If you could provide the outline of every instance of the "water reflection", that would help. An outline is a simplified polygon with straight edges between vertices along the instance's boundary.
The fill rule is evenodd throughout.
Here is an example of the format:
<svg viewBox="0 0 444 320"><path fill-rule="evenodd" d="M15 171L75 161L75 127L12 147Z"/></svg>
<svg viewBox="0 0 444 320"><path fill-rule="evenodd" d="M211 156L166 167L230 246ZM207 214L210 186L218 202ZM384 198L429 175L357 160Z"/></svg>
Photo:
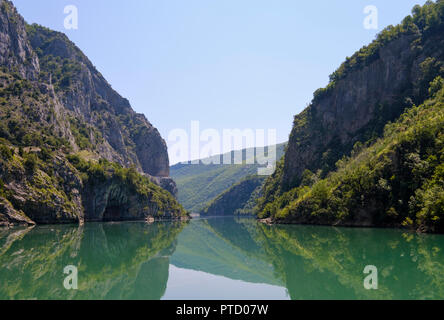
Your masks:
<svg viewBox="0 0 444 320"><path fill-rule="evenodd" d="M258 223L252 219L213 218L194 220L189 223L157 223L150 225L143 223L88 224L83 227L69 226L50 226L7 230L0 228L0 299L180 299L206 298L321 299L444 299L444 235L418 235L396 230L366 229L352 229L304 226L269 226ZM365 265L376 265L379 272L379 290L368 291L363 286ZM63 268L68 265L76 265L79 271L79 290L65 290Z"/></svg>
<svg viewBox="0 0 444 320"><path fill-rule="evenodd" d="M239 270L248 268L249 280L244 276L245 281L251 281L253 275L262 275L261 282L271 284L285 286L291 299L444 299L444 235L420 235L398 230L372 229L355 229L313 226L270 226L258 223L252 219L243 219L215 218L200 222L203 229L207 228L212 236L216 236L240 252L245 262L241 265L234 263L229 254L234 250L215 249L214 244L219 242L213 241L209 251L212 255L217 254L224 262L212 268L203 268L196 258L189 260L197 262L192 268L215 274L222 264L225 270ZM363 283L366 276L363 272L366 265L376 265L379 273L379 290L365 290ZM228 271L222 275L234 279ZM204 261L217 259L208 255ZM199 255L205 254L206 250L200 250Z"/></svg>
<svg viewBox="0 0 444 320"><path fill-rule="evenodd" d="M164 294L168 277L169 257L174 250L176 237L184 227L184 223L158 223L151 225L140 223L118 223L116 224L88 224L84 227L60 226L37 227L33 229L4 231L0 236L0 267L0 299L160 299ZM63 270L66 265L76 265L79 273L78 290L66 290L63 285L64 276Z"/></svg>
<svg viewBox="0 0 444 320"><path fill-rule="evenodd" d="M444 237L440 235L419 235L396 230L366 229L351 229L327 227L301 226L268 226L245 221L240 223L248 227L253 239L262 246L266 253L266 259L273 264L276 276L284 282L292 299L444 299ZM376 265L379 273L379 290L366 290L363 285L364 276L363 271L366 265Z"/></svg>

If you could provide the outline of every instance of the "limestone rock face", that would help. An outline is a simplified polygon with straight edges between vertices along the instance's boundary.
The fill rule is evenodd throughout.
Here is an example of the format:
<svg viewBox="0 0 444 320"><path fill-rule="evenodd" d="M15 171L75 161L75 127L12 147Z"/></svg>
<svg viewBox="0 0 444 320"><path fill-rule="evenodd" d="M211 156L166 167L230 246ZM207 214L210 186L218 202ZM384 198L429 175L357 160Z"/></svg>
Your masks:
<svg viewBox="0 0 444 320"><path fill-rule="evenodd" d="M7 227L16 224L20 224L29 225L36 224L30 219L22 212L15 210L11 204L6 199L0 198L0 226L5 226Z"/></svg>
<svg viewBox="0 0 444 320"><path fill-rule="evenodd" d="M52 76L49 80L57 88L56 93L57 99L72 116L85 122L102 133L102 139L92 136L90 138L91 142L95 147L98 154L107 160L119 163L124 166L136 166L140 171L153 176L165 177L169 175L169 162L166 144L155 127L146 119L144 115L135 113L131 107L129 101L118 94L96 69L91 62L64 34L50 30L40 26L33 25L29 30L29 37L32 48L38 52L41 60L45 60L49 57L56 61L61 61L62 65L71 65L74 70L69 73L69 78L60 80ZM41 70L51 75L51 69L46 63L42 63Z"/></svg>
<svg viewBox="0 0 444 320"><path fill-rule="evenodd" d="M137 117L141 123L145 124L134 137L136 148L136 153L141 167L144 172L153 176L165 178L169 176L169 161L166 143L160 136L159 132L147 121L143 115L138 115Z"/></svg>
<svg viewBox="0 0 444 320"><path fill-rule="evenodd" d="M4 187L10 195L7 202L4 202L3 211L5 215L10 217L9 222L17 224L26 223L31 224L36 223L40 224L49 223L83 223L84 217L81 192L82 190L82 182L74 168L70 166L66 159L62 156L57 156L46 164L47 171L51 172L53 176L49 176L45 171L37 169L30 170L26 168L25 162L20 156L16 155L12 162L0 163L0 177L5 185Z"/></svg>
<svg viewBox="0 0 444 320"><path fill-rule="evenodd" d="M311 104L301 113L295 117L287 149L274 174L266 180L256 207L260 218L270 218L270 222L285 223L354 226L407 227L421 231L441 232L443 228L437 213L443 211L428 208L429 203L439 203L442 186L435 185L439 173L431 159L440 159L442 149L439 138L441 134L442 94L441 89L444 76L444 3L429 1L423 6L416 6L409 15L397 26L389 26L379 33L374 41L348 57L330 77L330 83L325 87L315 91ZM422 139L422 132L428 132L428 139ZM422 171L415 169L417 164L427 169Z"/></svg>
<svg viewBox="0 0 444 320"><path fill-rule="evenodd" d="M0 65L16 70L20 75L27 78L36 79L39 72L39 65L37 56L34 52L28 41L23 18L18 14L15 8L10 1L4 0L0 0Z"/></svg>
<svg viewBox="0 0 444 320"><path fill-rule="evenodd" d="M142 115L135 112L128 101L116 92L78 47L63 34L38 25L27 25L9 0L0 0L0 96L1 102L0 121L0 225L44 223L82 223L86 221L121 220L140 220L149 217L170 219L184 217L186 213L173 197L178 193L176 185L169 175L169 162L166 144L157 129ZM97 165L102 161L110 164L103 180L96 181L94 172L81 170L70 162L70 157L74 155ZM128 177L121 176L125 170L131 171L132 182L141 188L132 187ZM103 167L91 165L88 169L101 171Z"/></svg>
<svg viewBox="0 0 444 320"><path fill-rule="evenodd" d="M143 220L149 217L156 217L160 219L178 219L182 216L180 211L170 210L165 211L155 202L143 195L134 192L114 178L105 182L96 184L92 184L86 187L83 197L85 208L85 221L120 221Z"/></svg>
<svg viewBox="0 0 444 320"><path fill-rule="evenodd" d="M168 177L162 177L160 178L156 178L154 179L155 183L162 187L164 189L170 192L173 196L177 198L178 193L178 189L176 184L174 180L172 178Z"/></svg>
<svg viewBox="0 0 444 320"><path fill-rule="evenodd" d="M412 103L421 103L421 93L417 89L417 85L421 80L421 65L427 57L433 57L441 62L444 52L443 41L441 37L428 39L422 45L423 50L415 48L414 41L420 36L410 35L404 35L379 49L378 58L370 64L348 74L345 78L338 80L334 88L311 104L302 114L295 117L295 124L292 131L285 157L285 161L281 183L284 192L298 185L305 169L309 169L314 172L326 166L334 167L335 162L350 152L357 141L365 142L374 135L380 135L385 124L396 119L406 107L410 107Z"/></svg>

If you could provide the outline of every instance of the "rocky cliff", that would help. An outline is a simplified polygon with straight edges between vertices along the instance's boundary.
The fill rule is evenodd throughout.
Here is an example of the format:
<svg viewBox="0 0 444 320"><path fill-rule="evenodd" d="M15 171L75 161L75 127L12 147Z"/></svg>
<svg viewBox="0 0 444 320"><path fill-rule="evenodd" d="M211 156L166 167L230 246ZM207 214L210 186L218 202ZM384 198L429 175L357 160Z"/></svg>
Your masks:
<svg viewBox="0 0 444 320"><path fill-rule="evenodd" d="M304 200L302 188L312 186L317 181L327 178L338 169L338 161L346 157L364 153L383 136L385 126L391 122L396 121L403 112L423 103L426 99L431 98L430 89L432 82L440 76L444 76L444 1L429 2L422 7L416 5L411 16L406 17L400 25L389 27L379 34L376 40L347 59L336 72L331 75L331 80L328 86L315 92L313 101L307 109L295 117L293 128L285 155L275 174L265 183L264 196L259 202L261 216L284 217L296 223L333 223L329 219L301 217L298 210L291 210L291 219L288 211L284 211L291 203ZM374 212L369 204L361 210L368 217L356 225L364 224L371 225ZM404 206L399 206L399 210L406 210L405 199L398 198L394 201L404 201ZM325 202L319 205L325 212L329 210ZM367 177L374 172L370 167ZM335 209L343 213L343 209Z"/></svg>
<svg viewBox="0 0 444 320"><path fill-rule="evenodd" d="M0 65L4 66L19 73L22 77L26 78L37 79L39 72L39 62L37 56L29 43L26 31L26 25L22 17L17 12L12 3L2 0L0 3L1 8L0 21Z"/></svg>
<svg viewBox="0 0 444 320"><path fill-rule="evenodd" d="M356 142L365 142L375 137L380 136L385 124L398 118L405 108L424 101L424 93L419 85L424 82L428 83L434 78L424 73L424 62L428 59L436 64L443 61L444 54L443 37L438 33L425 38L421 33L412 34L408 32L400 35L386 44L380 47L372 62L368 62L337 81L324 94L320 91L309 108L296 117L285 157L282 185L287 190L297 185L300 181L303 171L307 169L314 171L322 169L324 175L333 168L337 160L350 152Z"/></svg>
<svg viewBox="0 0 444 320"><path fill-rule="evenodd" d="M166 144L157 131L142 114L136 114L132 109L128 101L115 92L89 60L65 35L37 25L27 26L27 32L31 46L37 52L41 67L40 80L50 84L54 88L56 101L63 107L65 112L77 122L90 127L100 132L100 137L94 136L91 132L74 140L72 144L74 148L88 149L109 160L128 166L134 165L141 171L153 176L165 177L169 176L169 163ZM80 138L84 139L83 146Z"/></svg>
<svg viewBox="0 0 444 320"><path fill-rule="evenodd" d="M2 153L0 164L0 219L3 223L33 220L40 223L66 222L108 219L141 219L150 216L179 217L185 213L174 199L177 189L174 182L169 176L169 163L166 144L155 127L141 114L135 113L127 100L121 97L108 83L83 53L63 34L38 25L27 25L10 1L0 0L0 145ZM94 177L98 170L102 173L103 182L95 183ZM122 176L123 170L131 170L130 181ZM75 164L84 163L80 169L71 162L74 156L80 159ZM137 188L132 188L133 181L137 181Z"/></svg>

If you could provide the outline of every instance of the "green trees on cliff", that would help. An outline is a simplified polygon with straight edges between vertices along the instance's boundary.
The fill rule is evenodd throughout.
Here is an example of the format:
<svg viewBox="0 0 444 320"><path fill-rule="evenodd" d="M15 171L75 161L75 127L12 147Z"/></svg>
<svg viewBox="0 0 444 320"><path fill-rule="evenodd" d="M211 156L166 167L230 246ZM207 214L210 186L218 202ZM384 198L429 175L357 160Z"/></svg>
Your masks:
<svg viewBox="0 0 444 320"><path fill-rule="evenodd" d="M426 2L425 6L415 6L411 16L406 17L400 25L388 27L379 34L376 40L347 59L332 76L328 86L316 92L312 103L305 111L295 117L292 135L289 144L293 155L286 154L274 174L266 182L262 191L263 197L258 200L257 213L260 218L271 218L276 222L373 226L402 226L430 232L444 232L443 207L444 184L442 173L443 154L444 66L442 47L444 30L444 0ZM361 89L368 84L365 77L371 69L394 55L386 54L389 50L396 51L403 70L408 70L412 79L404 82L402 88L384 93L393 94L391 98L375 105L371 118L364 128L346 132L345 144L340 141L324 145L322 141L310 148L312 140L329 130L322 117L334 99L348 90L353 90L351 96L360 96L354 86L346 86L354 79L361 78ZM409 59L401 60L403 54L410 55ZM299 162L308 158L312 161L303 164ZM348 122L354 121L355 117L349 116ZM374 89L374 96L378 97L378 90ZM332 112L340 112L340 107ZM342 130L340 125L334 130Z"/></svg>
<svg viewBox="0 0 444 320"><path fill-rule="evenodd" d="M353 225L359 221L372 225L393 225L411 227L425 231L444 232L444 91L441 78L435 78L429 91L434 93L432 97L419 106L411 108L401 116L399 120L386 126L384 136L375 143L348 157L345 157L337 163L337 170L329 174L325 179L317 180L309 179L310 183L291 190L265 206L259 217L273 217L278 221L289 221L325 224L344 224Z"/></svg>

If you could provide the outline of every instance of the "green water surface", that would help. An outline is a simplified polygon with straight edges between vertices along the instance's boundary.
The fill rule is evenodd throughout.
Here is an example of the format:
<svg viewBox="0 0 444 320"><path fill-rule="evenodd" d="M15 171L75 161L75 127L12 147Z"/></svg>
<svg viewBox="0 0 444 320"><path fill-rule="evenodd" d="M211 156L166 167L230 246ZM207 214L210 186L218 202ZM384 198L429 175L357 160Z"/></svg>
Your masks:
<svg viewBox="0 0 444 320"><path fill-rule="evenodd" d="M371 229L355 229L307 226L268 226L251 219L223 218L205 219L195 219L190 222L167 222L148 224L140 222L122 223L93 223L82 226L42 226L31 228L0 229L0 299L238 299L444 299L444 235L421 235L399 230ZM364 286L364 268L368 265L376 266L378 271L378 290L367 290ZM77 290L67 290L64 285L66 266L75 266L78 271Z"/></svg>

